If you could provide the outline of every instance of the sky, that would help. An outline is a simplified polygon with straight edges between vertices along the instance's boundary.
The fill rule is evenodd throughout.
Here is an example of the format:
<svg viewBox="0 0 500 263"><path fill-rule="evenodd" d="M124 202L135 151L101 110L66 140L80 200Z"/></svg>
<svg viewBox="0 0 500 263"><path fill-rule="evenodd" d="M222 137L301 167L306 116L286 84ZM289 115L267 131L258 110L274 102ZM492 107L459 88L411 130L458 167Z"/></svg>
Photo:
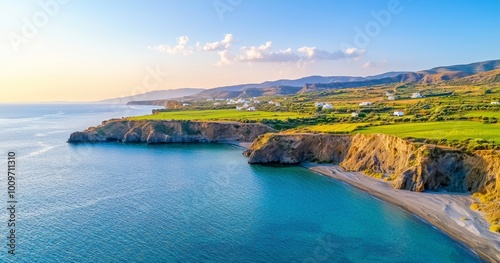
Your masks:
<svg viewBox="0 0 500 263"><path fill-rule="evenodd" d="M470 63L500 58L500 22L498 18L500 0L483 1L379 0L320 0L297 1L273 0L129 0L26 0L22 1L0 0L0 102L91 101L140 94L148 91L181 88L208 88L281 79L294 79L312 75L333 76L369 76L391 71L415 71L440 66Z"/></svg>

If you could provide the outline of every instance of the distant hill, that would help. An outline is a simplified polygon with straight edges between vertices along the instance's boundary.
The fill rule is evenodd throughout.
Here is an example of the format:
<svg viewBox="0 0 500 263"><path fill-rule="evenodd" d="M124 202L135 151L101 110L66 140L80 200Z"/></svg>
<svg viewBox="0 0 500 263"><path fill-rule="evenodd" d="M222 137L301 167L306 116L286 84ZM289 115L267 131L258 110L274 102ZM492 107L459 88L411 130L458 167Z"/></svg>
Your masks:
<svg viewBox="0 0 500 263"><path fill-rule="evenodd" d="M495 69L495 70L483 72L468 76L451 81L450 84L457 85L480 85L495 84L499 84L500 86L500 69Z"/></svg>
<svg viewBox="0 0 500 263"><path fill-rule="evenodd" d="M273 81L268 81L257 84L246 84L227 86L209 89L181 89L177 90L189 90L188 95L180 93L172 94L168 97L163 94L148 94L146 97L136 98L129 104L148 104L163 105L166 99L177 98L188 100L221 98L240 98L266 96L300 94L330 89L350 88L391 84L396 83L435 84L447 83L454 84L483 84L498 83L500 78L500 60L493 60L461 65L443 66L415 72L389 72L378 75L365 77L345 76L310 76L292 80L284 79Z"/></svg>
<svg viewBox="0 0 500 263"><path fill-rule="evenodd" d="M181 89L161 90L153 91L133 96L129 96L125 97L110 99L98 101L95 103L100 103L111 104L115 103L122 104L126 104L132 101L145 101L160 100L167 99L178 98L186 96L190 96L198 93L204 90L199 88L179 88Z"/></svg>

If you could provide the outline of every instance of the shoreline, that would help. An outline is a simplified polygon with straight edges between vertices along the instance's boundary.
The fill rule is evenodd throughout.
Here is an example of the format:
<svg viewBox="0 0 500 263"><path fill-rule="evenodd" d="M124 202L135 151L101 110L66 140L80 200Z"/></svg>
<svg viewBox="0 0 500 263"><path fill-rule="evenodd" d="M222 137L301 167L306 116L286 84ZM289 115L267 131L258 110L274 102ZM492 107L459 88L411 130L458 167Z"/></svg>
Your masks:
<svg viewBox="0 0 500 263"><path fill-rule="evenodd" d="M386 182L365 175L360 172L345 172L341 167L330 164L303 163L301 166L319 174L339 180L348 184L377 198L401 208L422 220L437 228L456 241L464 245L478 255L480 258L489 262L500 262L500 235L490 232L488 224L479 212L469 209L472 199L469 195L456 193L430 192L414 192L403 190L394 189Z"/></svg>
<svg viewBox="0 0 500 263"><path fill-rule="evenodd" d="M468 194L464 193L434 192L415 192L395 189L386 182L367 176L360 172L346 172L340 166L331 164L303 163L300 166L314 172L346 183L380 200L396 206L413 215L441 231L457 242L476 253L481 259L490 262L500 262L500 235L490 231L488 223L480 213L471 209L472 197ZM252 143L229 140L217 143L229 144L240 148L248 149Z"/></svg>

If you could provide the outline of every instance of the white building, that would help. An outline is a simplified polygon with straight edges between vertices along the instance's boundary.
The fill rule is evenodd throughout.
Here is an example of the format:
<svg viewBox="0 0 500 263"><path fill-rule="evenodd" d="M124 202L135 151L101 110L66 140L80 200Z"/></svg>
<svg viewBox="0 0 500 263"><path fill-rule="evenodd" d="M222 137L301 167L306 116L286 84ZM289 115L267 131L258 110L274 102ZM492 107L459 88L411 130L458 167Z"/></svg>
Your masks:
<svg viewBox="0 0 500 263"><path fill-rule="evenodd" d="M332 109L333 109L333 106L332 105L327 103L328 104L324 104L322 107L323 110Z"/></svg>
<svg viewBox="0 0 500 263"><path fill-rule="evenodd" d="M395 100L395 97L391 95L390 97L389 95L387 99L390 100Z"/></svg>
<svg viewBox="0 0 500 263"><path fill-rule="evenodd" d="M316 102L315 105L317 107L323 107L324 103L322 102Z"/></svg>
<svg viewBox="0 0 500 263"><path fill-rule="evenodd" d="M249 111L254 111L257 109L254 107L250 107L246 110Z"/></svg>
<svg viewBox="0 0 500 263"><path fill-rule="evenodd" d="M254 100L253 103L258 104L262 103L258 100Z"/></svg>
<svg viewBox="0 0 500 263"><path fill-rule="evenodd" d="M370 102L363 102L358 105L360 106L370 106L374 103Z"/></svg>
<svg viewBox="0 0 500 263"><path fill-rule="evenodd" d="M206 99L206 101L213 101L215 99L208 98L210 99Z"/></svg>
<svg viewBox="0 0 500 263"><path fill-rule="evenodd" d="M275 106L280 107L281 107L281 103L280 102L276 102L275 105Z"/></svg>
<svg viewBox="0 0 500 263"><path fill-rule="evenodd" d="M411 97L412 98L422 98L423 96L419 93L413 93Z"/></svg>
<svg viewBox="0 0 500 263"><path fill-rule="evenodd" d="M191 105L187 103L184 103L181 105L185 107Z"/></svg>
<svg viewBox="0 0 500 263"><path fill-rule="evenodd" d="M238 107L237 105L236 110L241 110L239 111L243 110L243 108L239 106Z"/></svg>
<svg viewBox="0 0 500 263"><path fill-rule="evenodd" d="M218 106L222 103L217 102L212 105L217 106Z"/></svg>
<svg viewBox="0 0 500 263"><path fill-rule="evenodd" d="M359 115L359 113L357 112L352 112L351 115L353 117L358 117Z"/></svg>
<svg viewBox="0 0 500 263"><path fill-rule="evenodd" d="M241 107L245 109L250 107L249 106L247 103L246 103Z"/></svg>
<svg viewBox="0 0 500 263"><path fill-rule="evenodd" d="M404 116L404 112L402 111L395 111L394 113L394 117L395 116L401 117Z"/></svg>
<svg viewBox="0 0 500 263"><path fill-rule="evenodd" d="M275 102L273 101L269 101L268 104L275 104Z"/></svg>
<svg viewBox="0 0 500 263"><path fill-rule="evenodd" d="M495 102L491 102L491 105L500 105L500 102L494 101Z"/></svg>

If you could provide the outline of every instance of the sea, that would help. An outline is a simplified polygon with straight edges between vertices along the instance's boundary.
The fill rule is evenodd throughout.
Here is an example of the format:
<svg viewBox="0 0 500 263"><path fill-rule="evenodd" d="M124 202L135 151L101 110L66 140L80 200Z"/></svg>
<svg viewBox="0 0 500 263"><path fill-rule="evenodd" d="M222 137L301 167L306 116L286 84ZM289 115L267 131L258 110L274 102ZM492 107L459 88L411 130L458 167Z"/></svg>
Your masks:
<svg viewBox="0 0 500 263"><path fill-rule="evenodd" d="M174 144L158 145L111 143L91 144L70 144L66 142L72 132L98 125L106 119L149 114L154 107L138 106L86 104L0 104L0 207L0 262L318 262L481 262L477 255L435 228L397 207L377 199L340 181L329 178L300 167L277 167L249 165L240 147L223 144ZM15 160L15 165L8 166L9 156ZM8 178L9 167L14 174L13 178Z"/></svg>

